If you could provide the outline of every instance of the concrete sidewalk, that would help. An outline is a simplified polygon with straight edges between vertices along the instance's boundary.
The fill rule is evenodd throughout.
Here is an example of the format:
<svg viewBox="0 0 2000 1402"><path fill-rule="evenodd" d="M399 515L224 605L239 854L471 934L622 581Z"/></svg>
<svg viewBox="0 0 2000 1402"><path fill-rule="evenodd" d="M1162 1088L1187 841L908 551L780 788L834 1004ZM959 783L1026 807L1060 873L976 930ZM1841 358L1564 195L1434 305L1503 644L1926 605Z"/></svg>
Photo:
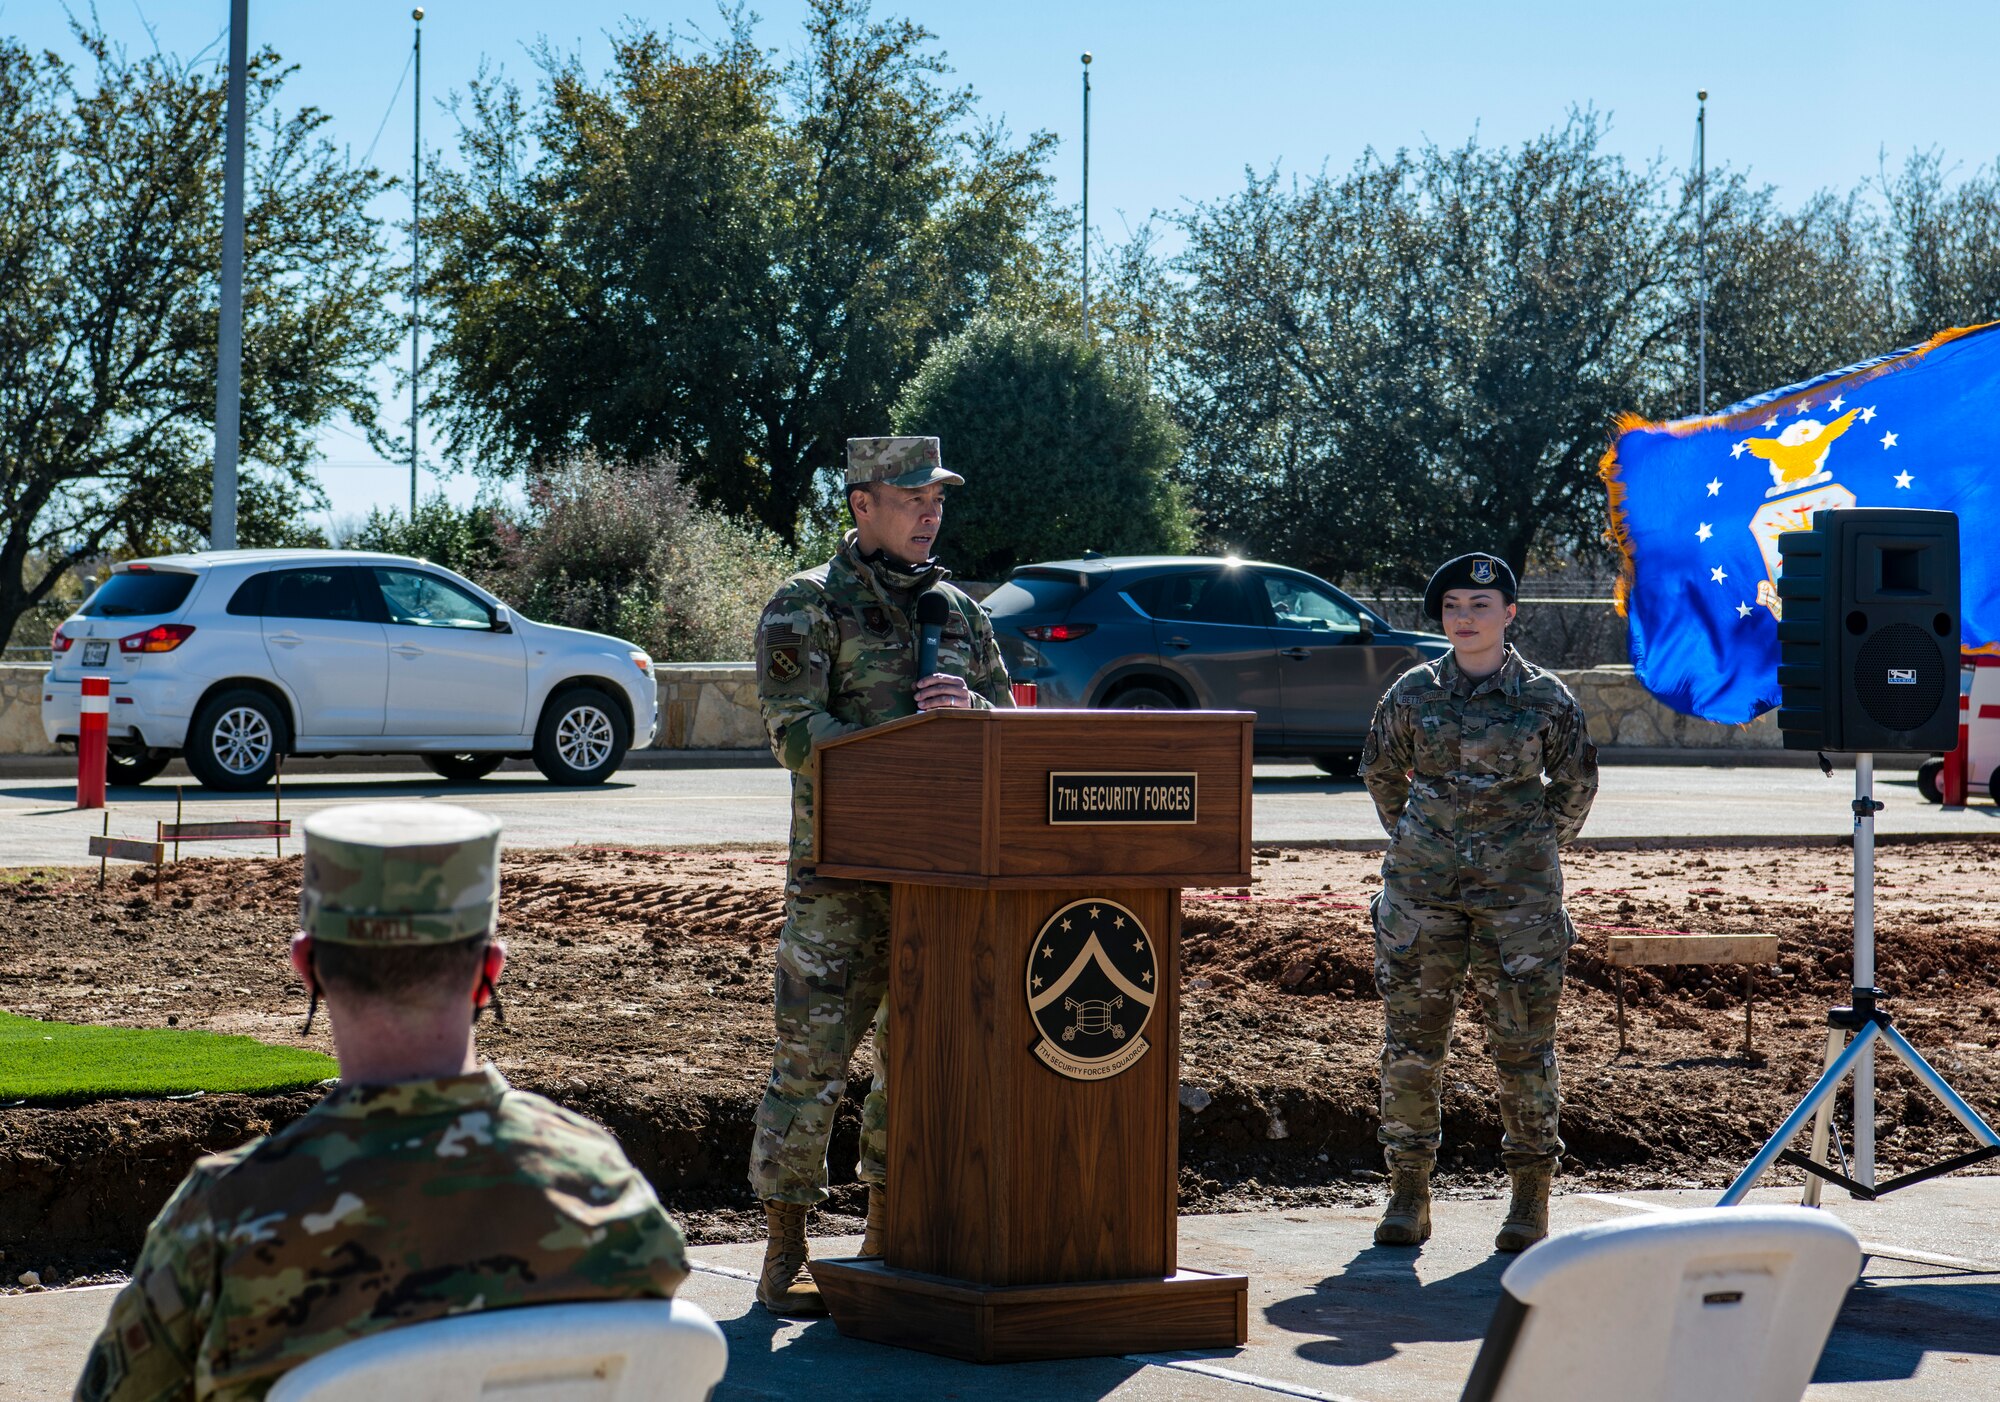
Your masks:
<svg viewBox="0 0 2000 1402"><path fill-rule="evenodd" d="M753 1244L695 1248L698 1268L683 1293L717 1318L729 1340L732 1360L717 1401L824 1396L902 1402L939 1396L981 1402L1189 1399L1243 1402L1278 1396L1352 1402L1450 1402L1463 1387L1510 1259L1489 1251L1502 1210L1499 1200L1448 1200L1438 1203L1433 1239L1421 1252L1372 1246L1373 1209L1325 1209L1185 1218L1181 1225L1181 1258L1189 1265L1245 1271L1251 1278L1249 1345L1237 1350L981 1367L844 1339L830 1323L780 1321L753 1304L753 1277L762 1249ZM1811 1402L1963 1402L2000 1396L2000 1178L1957 1178L1926 1184L1876 1204L1831 1200L1829 1208L1861 1234L1869 1254L1805 1397ZM47 1402L65 1398L113 1295L105 1288L0 1298L0 1399ZM1558 1230L1648 1210L1712 1205L1714 1192L1674 1191L1628 1195L1571 1194L1557 1198L1553 1220ZM1797 1189L1758 1192L1759 1202L1794 1202ZM823 1255L844 1254L859 1244L852 1238L824 1242Z"/></svg>

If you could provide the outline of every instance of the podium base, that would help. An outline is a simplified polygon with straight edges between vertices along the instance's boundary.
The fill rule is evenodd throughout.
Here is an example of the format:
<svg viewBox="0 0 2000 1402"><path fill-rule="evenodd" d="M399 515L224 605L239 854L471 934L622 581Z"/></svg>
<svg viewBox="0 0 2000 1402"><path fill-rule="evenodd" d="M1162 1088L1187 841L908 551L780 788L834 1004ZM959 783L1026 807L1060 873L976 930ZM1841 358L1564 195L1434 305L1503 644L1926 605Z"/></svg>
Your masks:
<svg viewBox="0 0 2000 1402"><path fill-rule="evenodd" d="M849 1258L811 1261L812 1275L840 1332L849 1336L975 1362L995 1363L1241 1346L1247 1341L1247 1276L1182 1269L1170 1277L1042 1285L992 1286L890 1268L877 1258Z"/></svg>

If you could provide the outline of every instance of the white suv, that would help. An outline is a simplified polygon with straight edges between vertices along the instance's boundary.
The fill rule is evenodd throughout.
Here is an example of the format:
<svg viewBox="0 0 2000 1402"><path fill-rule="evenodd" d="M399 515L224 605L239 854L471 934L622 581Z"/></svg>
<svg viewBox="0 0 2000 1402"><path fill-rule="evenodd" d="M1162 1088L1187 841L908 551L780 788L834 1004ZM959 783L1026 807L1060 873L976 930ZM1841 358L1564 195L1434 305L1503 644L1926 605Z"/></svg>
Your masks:
<svg viewBox="0 0 2000 1402"><path fill-rule="evenodd" d="M643 650L613 637L527 621L486 591L448 570L409 557L334 550L246 550L174 555L122 563L52 638L54 658L42 702L43 729L52 742L77 739L82 677L102 673L110 678L110 781L136 783L156 775L177 752L204 786L240 790L265 785L281 754L411 753L448 780L478 780L510 756L530 756L551 782L597 784L617 769L630 747L650 744L658 719L652 660Z"/></svg>

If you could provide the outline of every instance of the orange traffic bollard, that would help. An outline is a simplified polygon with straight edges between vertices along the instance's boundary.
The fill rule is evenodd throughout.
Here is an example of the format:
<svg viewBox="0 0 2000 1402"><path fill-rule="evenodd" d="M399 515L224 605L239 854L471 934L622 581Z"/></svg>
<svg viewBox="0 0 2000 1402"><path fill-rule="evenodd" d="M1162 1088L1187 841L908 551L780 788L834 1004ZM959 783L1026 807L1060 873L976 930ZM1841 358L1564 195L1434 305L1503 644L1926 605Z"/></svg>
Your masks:
<svg viewBox="0 0 2000 1402"><path fill-rule="evenodd" d="M104 676L85 676L82 681L81 707L78 744L77 809L102 809L105 805L109 699L109 678Z"/></svg>

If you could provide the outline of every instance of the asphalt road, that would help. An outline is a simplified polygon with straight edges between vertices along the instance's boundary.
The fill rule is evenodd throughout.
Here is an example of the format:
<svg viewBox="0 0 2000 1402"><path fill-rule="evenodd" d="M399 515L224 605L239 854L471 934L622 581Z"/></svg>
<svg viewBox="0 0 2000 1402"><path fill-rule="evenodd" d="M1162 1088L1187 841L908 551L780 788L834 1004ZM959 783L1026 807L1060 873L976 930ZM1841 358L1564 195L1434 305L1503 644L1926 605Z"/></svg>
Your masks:
<svg viewBox="0 0 2000 1402"><path fill-rule="evenodd" d="M450 785L425 772L343 772L293 776L284 786L284 813L296 819L330 804L366 800L439 798L492 812L505 823L505 841L514 846L772 844L784 842L788 823L788 775L773 765L736 762L629 769L604 787L555 789L530 768L508 769L472 785ZM1607 765L1584 838L1633 839L1836 837L1851 831L1852 775L1838 770L1831 779L1810 768ZM1271 764L1256 769L1253 833L1257 843L1380 841L1381 833L1367 794L1357 782L1331 780L1307 766ZM85 863L88 834L100 831L105 815L75 811L70 781L0 774L0 866ZM2000 834L2000 810L1980 797L1964 810L1946 811L1919 798L1912 770L1879 772L1875 794L1887 807L1877 820L1879 834ZM114 789L108 812L113 835L151 837L156 820L173 820L177 789L170 774L139 788ZM184 792L190 819L270 817L273 795L210 794L188 783ZM921 781L911 777L888 796L904 821L922 799ZM217 843L205 849L217 855L271 851L270 844Z"/></svg>

